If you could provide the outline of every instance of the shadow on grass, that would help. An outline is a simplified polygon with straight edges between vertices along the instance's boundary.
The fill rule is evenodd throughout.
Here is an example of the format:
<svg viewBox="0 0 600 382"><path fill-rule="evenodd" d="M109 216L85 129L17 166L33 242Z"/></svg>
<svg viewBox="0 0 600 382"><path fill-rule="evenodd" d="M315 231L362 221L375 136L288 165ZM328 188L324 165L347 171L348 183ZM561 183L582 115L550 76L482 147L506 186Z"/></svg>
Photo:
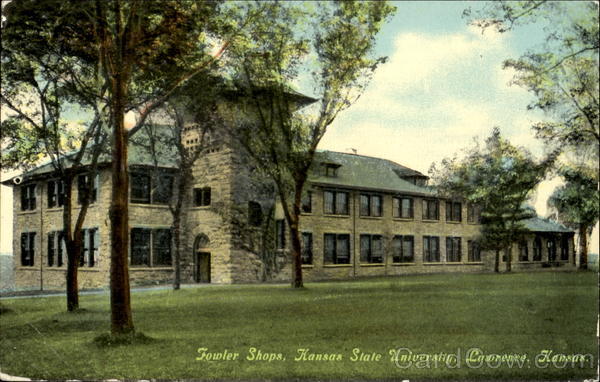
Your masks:
<svg viewBox="0 0 600 382"><path fill-rule="evenodd" d="M128 345L144 345L154 343L158 341L140 332L134 332L130 333L115 335L108 333L102 334L94 338L93 343L97 346L102 348L119 346Z"/></svg>

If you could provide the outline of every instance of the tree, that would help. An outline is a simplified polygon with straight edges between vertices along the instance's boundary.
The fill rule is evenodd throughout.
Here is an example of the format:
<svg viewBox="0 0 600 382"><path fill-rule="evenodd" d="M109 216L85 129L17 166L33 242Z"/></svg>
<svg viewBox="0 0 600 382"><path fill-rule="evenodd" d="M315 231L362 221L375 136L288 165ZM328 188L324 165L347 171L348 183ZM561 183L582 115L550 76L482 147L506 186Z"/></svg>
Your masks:
<svg viewBox="0 0 600 382"><path fill-rule="evenodd" d="M559 170L559 174L565 179L566 183L555 190L548 201L548 205L556 211L556 217L567 226L577 229L579 236L579 249L580 269L587 269L588 238L598 220L600 213L600 198L597 188L597 184L594 178L595 174L591 174L588 169L582 167L564 166Z"/></svg>
<svg viewBox="0 0 600 382"><path fill-rule="evenodd" d="M245 44L230 52L237 62L235 82L243 99L244 110L229 113L227 125L231 134L253 160L259 170L265 173L275 183L286 221L289 227L292 247L293 271L292 287L303 288L299 223L303 191L319 142L339 113L346 109L359 97L375 70L386 58L373 58L376 36L382 25L396 9L385 2L367 2L346 1L318 3L312 10L312 5L293 3L270 3L265 12L271 22L256 24L249 30ZM303 96L293 90L288 84L312 80L313 90L319 100ZM318 103L309 108L299 109L315 101Z"/></svg>
<svg viewBox="0 0 600 382"><path fill-rule="evenodd" d="M526 207L525 202L534 188L543 178L547 170L554 162L556 153L537 163L525 149L514 146L507 140L502 137L498 128L494 128L493 132L485 141L485 147L476 146L467 150L464 158L444 159L439 166L433 165L429 172L433 181L442 196L453 198L463 198L469 202L480 207L482 212L482 227L481 240L482 248L495 251L495 272L499 272L499 261L500 251L515 242L526 230L521 221L532 216L532 210ZM511 271L511 260L509 255L506 263L507 271Z"/></svg>
<svg viewBox="0 0 600 382"><path fill-rule="evenodd" d="M0 102L4 110L9 110L12 114L2 119L3 164L7 167L27 168L39 163L40 156L50 158L51 166L61 182L57 183L57 205L63 205L63 234L67 255L66 289L67 293L67 311L74 311L79 308L78 283L78 270L83 248L82 228L90 202L96 169L106 135L104 106L101 100L104 91L93 72L93 62L80 59L62 51L56 41L61 38L62 26L53 25L45 15L52 14L58 17L62 10L61 2L51 1L33 6L29 1L14 1L5 8L6 22L2 28L2 65L1 70L3 81ZM72 187L77 175L84 171L88 172L86 187L80 187L81 191L88 190L78 196L81 206L73 223L73 208ZM63 115L75 102L88 119L75 128L71 127ZM32 16L39 21L33 26L25 21Z"/></svg>
<svg viewBox="0 0 600 382"><path fill-rule="evenodd" d="M598 3L593 1L583 2L556 2L543 0L518 2L508 1L499 1L487 3L479 12L472 13L469 8L465 12L471 23L484 29L492 27L501 32L505 32L521 25L529 23L546 22L548 26L545 43L541 46L527 52L518 59L509 59L504 62L504 68L513 68L516 72L513 82L535 94L535 100L527 108L541 110L553 117L553 121L535 123L533 127L538 137L549 144L567 151L576 151L580 160L584 156L585 162L597 172L600 146L600 128L598 122L599 99L598 76L598 62L600 42L599 32Z"/></svg>
<svg viewBox="0 0 600 382"><path fill-rule="evenodd" d="M62 12L49 12L43 16L47 24L57 29L57 46L62 54L98 64L95 74L106 84L106 102L112 127L112 193L110 213L111 229L111 332L116 335L133 332L130 302L127 257L128 249L127 220L128 216L127 141L144 123L149 114L163 104L177 88L218 60L236 37L237 31L260 14L261 4L251 7L236 3L223 8L220 1L202 2L167 0L160 1L120 0L103 1L99 0L82 2L73 0L59 2L53 0ZM124 126L124 114L131 110L137 110L138 119L135 126L127 132ZM41 17L34 12L24 12L22 21L24 25L35 26ZM28 0L21 0L29 9L37 7L37 2Z"/></svg>

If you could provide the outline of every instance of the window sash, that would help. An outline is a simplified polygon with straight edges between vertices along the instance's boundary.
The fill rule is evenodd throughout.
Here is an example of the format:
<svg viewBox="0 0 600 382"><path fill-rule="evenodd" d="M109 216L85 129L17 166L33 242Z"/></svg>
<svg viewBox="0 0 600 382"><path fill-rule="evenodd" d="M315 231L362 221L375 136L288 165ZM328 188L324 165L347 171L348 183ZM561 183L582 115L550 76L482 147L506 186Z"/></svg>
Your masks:
<svg viewBox="0 0 600 382"><path fill-rule="evenodd" d="M36 232L26 232L21 234L21 266L34 266L35 248L35 240Z"/></svg>
<svg viewBox="0 0 600 382"><path fill-rule="evenodd" d="M150 204L151 200L151 178L149 175L132 173L130 177L131 189L131 197L130 199L132 203Z"/></svg>
<svg viewBox="0 0 600 382"><path fill-rule="evenodd" d="M527 242L520 242L519 245L519 261L529 261L528 250Z"/></svg>
<svg viewBox="0 0 600 382"><path fill-rule="evenodd" d="M276 248L279 249L284 249L285 247L286 242L285 221L284 219L279 219L277 220L276 221Z"/></svg>
<svg viewBox="0 0 600 382"><path fill-rule="evenodd" d="M370 204L370 199L368 195L361 194L360 197L360 216L369 216L371 211Z"/></svg>
<svg viewBox="0 0 600 382"><path fill-rule="evenodd" d="M428 220L439 220L439 204L437 200L425 199L423 199L423 219Z"/></svg>
<svg viewBox="0 0 600 382"><path fill-rule="evenodd" d="M311 213L312 211L312 191L308 191L303 195L301 203L301 209L303 213Z"/></svg>
<svg viewBox="0 0 600 382"><path fill-rule="evenodd" d="M172 263L171 241L172 237L170 229L157 229L152 232L152 265L165 266L170 266Z"/></svg>
<svg viewBox="0 0 600 382"><path fill-rule="evenodd" d="M423 236L423 246L424 262L440 262L439 253L439 237L429 236Z"/></svg>
<svg viewBox="0 0 600 382"><path fill-rule="evenodd" d="M461 262L461 237L446 237L446 262Z"/></svg>
<svg viewBox="0 0 600 382"><path fill-rule="evenodd" d="M131 228L131 254L130 265L143 265L150 266L151 237L151 230L142 228Z"/></svg>
<svg viewBox="0 0 600 382"><path fill-rule="evenodd" d="M312 233L307 232L303 232L302 235L302 250L301 254L302 264L312 264L313 259L312 248Z"/></svg>
<svg viewBox="0 0 600 382"><path fill-rule="evenodd" d="M36 210L36 184L30 184L21 187L21 210Z"/></svg>
<svg viewBox="0 0 600 382"><path fill-rule="evenodd" d="M156 178L157 182L156 187L152 196L152 204L167 204L171 201L173 193L174 177L170 175L163 175Z"/></svg>
<svg viewBox="0 0 600 382"><path fill-rule="evenodd" d="M348 214L348 194L345 192L336 192L335 197L335 213L337 214L341 214L345 215Z"/></svg>

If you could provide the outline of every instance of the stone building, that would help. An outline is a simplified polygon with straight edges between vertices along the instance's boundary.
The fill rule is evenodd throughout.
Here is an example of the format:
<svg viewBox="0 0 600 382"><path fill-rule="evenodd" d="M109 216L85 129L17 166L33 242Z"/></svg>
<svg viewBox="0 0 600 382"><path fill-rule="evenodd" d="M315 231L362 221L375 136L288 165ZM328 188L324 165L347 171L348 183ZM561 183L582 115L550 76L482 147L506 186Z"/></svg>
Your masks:
<svg viewBox="0 0 600 382"><path fill-rule="evenodd" d="M303 248L303 272L306 280L339 279L367 276L449 272L483 272L493 270L494 256L479 250L476 240L480 230L478 209L459 201L441 199L426 185L427 177L416 171L384 159L327 151L317 153L303 202L301 224ZM209 146L204 150L193 170L193 186L183 227L185 248L182 260L182 282L230 283L289 280L291 271L288 247L289 233L269 182L258 178L231 141L214 134ZM15 284L17 288L59 288L65 285L66 253L62 239L62 187L50 163L23 174L19 185L13 179L5 182L14 186L14 224ZM172 154L153 158L139 146L130 143L129 157L130 179L130 234L129 271L132 284L162 283L172 280L172 217L168 205L173 185L173 173L177 170ZM94 183L93 200L84 223L84 249L79 268L79 284L81 288L103 287L109 284L110 243L108 215L111 183L110 164L105 159L100 165ZM526 239L505 252L503 260L512 255L513 270L528 270L560 267L564 269L574 268L573 232L554 222L534 217L525 223L531 232ZM77 195L88 174L82 171L74 185L74 213L78 212ZM198 144L192 133L183 140L188 145Z"/></svg>

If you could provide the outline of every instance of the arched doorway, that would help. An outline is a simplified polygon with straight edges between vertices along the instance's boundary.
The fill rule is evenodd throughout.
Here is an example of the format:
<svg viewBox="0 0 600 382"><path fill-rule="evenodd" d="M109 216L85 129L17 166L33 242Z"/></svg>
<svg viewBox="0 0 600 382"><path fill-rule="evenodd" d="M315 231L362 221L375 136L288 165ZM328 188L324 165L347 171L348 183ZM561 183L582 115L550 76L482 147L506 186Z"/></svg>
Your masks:
<svg viewBox="0 0 600 382"><path fill-rule="evenodd" d="M209 248L210 244L210 241L207 235L202 233L197 235L194 242L193 257L193 263L194 267L193 272L194 281L198 283L211 283L211 253Z"/></svg>

